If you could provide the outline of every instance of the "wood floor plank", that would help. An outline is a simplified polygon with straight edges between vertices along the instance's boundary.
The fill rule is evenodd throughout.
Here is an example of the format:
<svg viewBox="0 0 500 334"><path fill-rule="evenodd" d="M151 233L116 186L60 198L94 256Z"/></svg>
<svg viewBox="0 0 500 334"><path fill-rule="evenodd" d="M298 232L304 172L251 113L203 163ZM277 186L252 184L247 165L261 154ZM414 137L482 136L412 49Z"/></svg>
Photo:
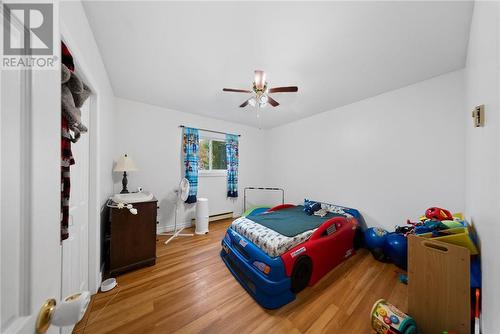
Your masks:
<svg viewBox="0 0 500 334"><path fill-rule="evenodd" d="M220 258L220 242L231 220L210 223L210 231L207 235L179 238L164 246L165 236L159 236L157 243L157 260L155 265L122 275L117 277L118 287L111 291L94 295L84 320L75 327L73 332L78 334L123 333L239 333L324 333L361 334L372 333L369 320L369 313L374 302L382 297L403 310L407 310L407 287L398 281L398 272L395 266L375 261L367 251L362 250L329 273L313 287L309 287L297 295L296 301L276 310L267 310L260 307L232 276Z"/></svg>

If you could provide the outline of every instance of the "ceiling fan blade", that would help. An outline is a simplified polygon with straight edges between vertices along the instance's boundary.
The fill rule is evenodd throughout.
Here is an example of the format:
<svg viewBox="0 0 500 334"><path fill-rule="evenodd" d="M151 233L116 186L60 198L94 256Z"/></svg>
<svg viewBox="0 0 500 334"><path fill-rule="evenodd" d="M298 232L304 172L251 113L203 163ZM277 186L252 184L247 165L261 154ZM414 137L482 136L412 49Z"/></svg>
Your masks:
<svg viewBox="0 0 500 334"><path fill-rule="evenodd" d="M253 98L251 98L242 103L239 107L242 108L247 106L250 102L250 100Z"/></svg>
<svg viewBox="0 0 500 334"><path fill-rule="evenodd" d="M273 93L288 92L296 92L298 91L298 87L296 86L289 86L287 87L279 87L271 88L269 89L269 93Z"/></svg>
<svg viewBox="0 0 500 334"><path fill-rule="evenodd" d="M280 104L277 101L272 98L273 97L268 96L268 103L274 107L276 107Z"/></svg>
<svg viewBox="0 0 500 334"><path fill-rule="evenodd" d="M247 93L251 93L253 92L249 90L239 89L223 88L223 91L228 92L236 92Z"/></svg>

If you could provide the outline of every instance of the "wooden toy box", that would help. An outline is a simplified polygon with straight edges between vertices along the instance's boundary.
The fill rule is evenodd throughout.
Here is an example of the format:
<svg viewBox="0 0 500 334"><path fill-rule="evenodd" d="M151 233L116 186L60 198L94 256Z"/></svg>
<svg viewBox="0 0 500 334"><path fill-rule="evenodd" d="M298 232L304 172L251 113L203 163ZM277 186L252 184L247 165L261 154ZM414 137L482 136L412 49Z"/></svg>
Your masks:
<svg viewBox="0 0 500 334"><path fill-rule="evenodd" d="M408 313L414 318L421 333L428 334L440 333L444 331L453 331L459 334L470 334L470 252L468 248L430 239L423 238L415 235L410 235L408 239Z"/></svg>

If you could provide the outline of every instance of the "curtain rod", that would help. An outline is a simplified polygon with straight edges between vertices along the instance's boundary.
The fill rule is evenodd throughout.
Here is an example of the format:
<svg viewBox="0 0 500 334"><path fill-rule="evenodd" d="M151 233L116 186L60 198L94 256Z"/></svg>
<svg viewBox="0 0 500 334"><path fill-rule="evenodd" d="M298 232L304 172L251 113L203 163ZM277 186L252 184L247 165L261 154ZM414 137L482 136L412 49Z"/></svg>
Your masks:
<svg viewBox="0 0 500 334"><path fill-rule="evenodd" d="M197 128L198 130L208 132L220 134L224 134L225 135L230 133L221 132L219 131L209 130L207 129ZM180 128L184 128L187 126L183 125L179 125ZM239 134L235 134L236 136L241 137L241 135Z"/></svg>

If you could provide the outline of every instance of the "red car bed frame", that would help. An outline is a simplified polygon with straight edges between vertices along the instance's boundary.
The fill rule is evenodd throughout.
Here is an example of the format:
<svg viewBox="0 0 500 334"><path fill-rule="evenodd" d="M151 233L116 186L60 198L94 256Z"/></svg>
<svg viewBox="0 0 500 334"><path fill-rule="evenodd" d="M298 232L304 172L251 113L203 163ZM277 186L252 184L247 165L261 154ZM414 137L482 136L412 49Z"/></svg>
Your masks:
<svg viewBox="0 0 500 334"><path fill-rule="evenodd" d="M309 239L289 250L280 256L272 258L250 241L229 227L222 242L222 249L220 255L230 271L251 296L261 305L266 308L272 309L280 307L294 300L296 294L307 286L312 286L331 270L347 258L354 254L354 238L359 225L358 221L361 217L357 209L343 208L353 217L333 217L319 226ZM294 207L291 203L270 208L268 212Z"/></svg>

